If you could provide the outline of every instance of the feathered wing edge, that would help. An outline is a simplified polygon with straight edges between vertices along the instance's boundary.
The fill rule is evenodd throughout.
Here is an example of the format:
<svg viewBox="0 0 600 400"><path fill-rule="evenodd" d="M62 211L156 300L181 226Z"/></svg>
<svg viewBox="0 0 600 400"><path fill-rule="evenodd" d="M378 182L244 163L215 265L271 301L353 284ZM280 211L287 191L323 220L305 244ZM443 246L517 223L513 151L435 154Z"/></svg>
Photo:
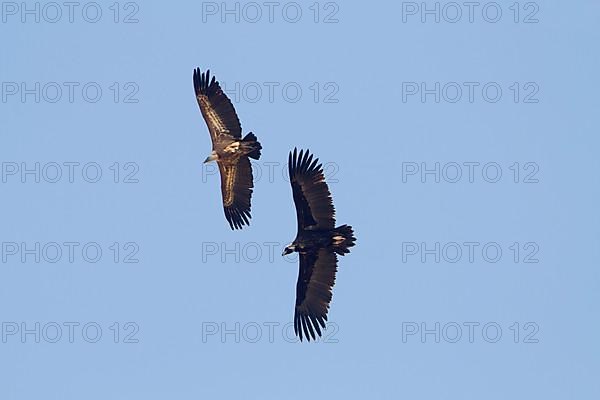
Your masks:
<svg viewBox="0 0 600 400"><path fill-rule="evenodd" d="M225 216L230 225L231 229L241 229L245 226L250 225L251 213L251 200L253 189L253 176L250 161L245 155L238 160L236 165L225 165L219 164L222 185L221 186Z"/></svg>
<svg viewBox="0 0 600 400"><path fill-rule="evenodd" d="M315 225L321 229L333 229L335 226L335 210L331 194L325 180L323 170L318 158L313 159L313 155L307 150L301 150L299 154L296 147L293 151L289 153L288 162L288 169L297 215L298 225L298 229L304 229Z"/></svg>
<svg viewBox="0 0 600 400"><path fill-rule="evenodd" d="M332 297L332 289L335 283L335 277L337 270L337 255L329 249L322 248L315 254L300 254L300 268L297 285L297 294L294 318L294 332L302 341L304 337L309 341L321 336L326 326L327 315Z"/></svg>
<svg viewBox="0 0 600 400"><path fill-rule="evenodd" d="M225 133L236 139L240 139L242 130L240 121L233 105L230 100L221 88L219 83L214 76L210 79L210 69L203 73L197 67L193 74L193 80L196 97L204 119L208 127L213 144L220 134Z"/></svg>

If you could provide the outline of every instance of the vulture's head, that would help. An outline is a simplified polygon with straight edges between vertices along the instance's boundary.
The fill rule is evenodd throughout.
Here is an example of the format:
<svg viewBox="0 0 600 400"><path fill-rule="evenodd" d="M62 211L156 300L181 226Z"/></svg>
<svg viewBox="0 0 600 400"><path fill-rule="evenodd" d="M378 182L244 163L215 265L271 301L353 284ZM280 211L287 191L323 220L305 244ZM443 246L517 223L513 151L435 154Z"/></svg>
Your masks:
<svg viewBox="0 0 600 400"><path fill-rule="evenodd" d="M204 163L207 163L212 161L216 161L218 158L218 154L213 150L209 156L204 160Z"/></svg>
<svg viewBox="0 0 600 400"><path fill-rule="evenodd" d="M283 256L293 253L296 249L295 245L291 244L289 244L289 245L285 247L282 253L282 257Z"/></svg>

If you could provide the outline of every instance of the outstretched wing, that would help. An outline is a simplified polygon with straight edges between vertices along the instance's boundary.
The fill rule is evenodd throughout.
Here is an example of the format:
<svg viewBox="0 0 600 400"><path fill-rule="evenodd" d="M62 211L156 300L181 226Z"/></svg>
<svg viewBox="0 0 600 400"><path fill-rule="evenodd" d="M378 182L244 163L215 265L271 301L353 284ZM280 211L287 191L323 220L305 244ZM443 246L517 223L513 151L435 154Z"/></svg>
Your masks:
<svg viewBox="0 0 600 400"><path fill-rule="evenodd" d="M308 150L304 152L302 149L298 155L296 148L293 152L290 152L288 162L289 173L297 215L298 226L298 230L311 229L333 229L335 226L335 211L330 192L325 180L323 173L322 165L318 163L318 158L313 159L313 157Z"/></svg>
<svg viewBox="0 0 600 400"><path fill-rule="evenodd" d="M305 336L308 341L322 335L321 328L325 329L325 323L327 320L327 314L332 297L332 288L335 282L335 275L337 271L337 257L334 252L326 248L321 248L315 253L300 254L300 269L297 284L296 302L294 320L294 331L301 341Z"/></svg>
<svg viewBox="0 0 600 400"><path fill-rule="evenodd" d="M216 81L214 75L210 81L210 72L208 69L205 73L201 73L199 68L195 68L193 76L194 86L196 97L204 119L207 125L212 139L213 145L220 135L224 133L231 135L234 138L241 138L242 129L238 117L230 100L224 93L221 88L218 81Z"/></svg>
<svg viewBox="0 0 600 400"><path fill-rule="evenodd" d="M235 163L223 162L218 161L221 179L221 187L225 216L232 229L240 229L245 225L249 225L251 206L251 199L253 184L253 178L251 164L247 156L242 156Z"/></svg>

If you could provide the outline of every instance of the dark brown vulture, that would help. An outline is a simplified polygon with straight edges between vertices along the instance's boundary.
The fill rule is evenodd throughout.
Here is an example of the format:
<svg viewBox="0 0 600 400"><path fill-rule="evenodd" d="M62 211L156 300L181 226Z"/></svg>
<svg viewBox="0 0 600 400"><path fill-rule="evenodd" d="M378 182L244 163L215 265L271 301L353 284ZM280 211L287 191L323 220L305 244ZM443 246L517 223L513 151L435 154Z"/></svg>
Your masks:
<svg viewBox="0 0 600 400"><path fill-rule="evenodd" d="M242 128L234 108L230 100L224 93L214 76L210 80L210 71L201 74L200 68L195 68L193 76L194 87L197 101L204 119L208 127L212 142L212 154L203 162L217 161L220 173L222 198L225 216L232 229L241 229L244 225L248 225L251 217L251 199L253 184L253 177L249 157L258 160L261 154L261 145L254 134L250 132L242 138Z"/></svg>
<svg viewBox="0 0 600 400"><path fill-rule="evenodd" d="M308 341L322 335L321 329L324 329L337 270L337 255L344 255L350 252L348 248L356 245L352 227L347 225L335 228L335 212L330 192L324 178L322 166L308 151L298 153L295 148L289 155L288 165L290 180L297 216L298 231L295 240L284 249L283 255L298 251L300 260L299 273L296 290L296 297L294 321L294 331L301 341L305 336Z"/></svg>

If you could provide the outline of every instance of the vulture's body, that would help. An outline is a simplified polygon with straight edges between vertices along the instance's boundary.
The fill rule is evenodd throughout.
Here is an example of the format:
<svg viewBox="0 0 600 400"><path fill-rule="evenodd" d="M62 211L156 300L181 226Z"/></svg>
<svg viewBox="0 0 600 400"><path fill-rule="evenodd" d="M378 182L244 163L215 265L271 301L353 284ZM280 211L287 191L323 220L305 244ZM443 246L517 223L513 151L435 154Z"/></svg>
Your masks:
<svg viewBox="0 0 600 400"><path fill-rule="evenodd" d="M249 133L242 138L242 128L234 108L230 100L223 92L214 76L210 79L210 70L203 74L198 67L194 72L193 78L195 92L198 104L209 131L212 142L212 153L204 162L216 161L220 170L223 207L226 218L232 229L241 229L244 225L248 225L251 217L251 199L253 184L252 170L249 158L258 160L261 155L260 151L262 147L253 133Z"/></svg>
<svg viewBox="0 0 600 400"><path fill-rule="evenodd" d="M310 340L322 335L321 329L324 329L337 270L337 255L345 255L355 243L352 227L347 225L335 227L335 211L330 193L323 174L322 165L307 151L298 153L294 148L294 153L290 152L288 166L294 201L297 215L298 229L295 240L284 250L284 255L297 251L300 256L299 274L297 283L294 322L294 330L301 340L305 337Z"/></svg>

